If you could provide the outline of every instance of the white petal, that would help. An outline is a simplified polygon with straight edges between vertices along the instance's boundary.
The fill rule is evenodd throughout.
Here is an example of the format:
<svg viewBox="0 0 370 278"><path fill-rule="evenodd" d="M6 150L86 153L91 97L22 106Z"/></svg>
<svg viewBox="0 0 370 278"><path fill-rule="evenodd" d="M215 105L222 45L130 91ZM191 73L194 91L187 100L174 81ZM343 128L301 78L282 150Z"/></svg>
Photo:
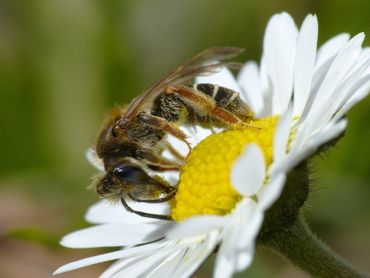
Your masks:
<svg viewBox="0 0 370 278"><path fill-rule="evenodd" d="M353 73L356 71L358 71L359 68L364 66L366 64L368 65L366 70L364 71L363 75L369 74L370 72L370 67L369 63L370 55L370 47L364 47L366 48L362 48L361 52L357 60L357 62L352 68L347 76L348 77L351 75L353 75L358 78L362 75L358 76Z"/></svg>
<svg viewBox="0 0 370 278"><path fill-rule="evenodd" d="M167 232L167 238L172 239L180 239L190 237L201 236L209 233L213 231L218 229L226 224L229 219L225 216L197 216L186 219L182 222L176 224L172 229Z"/></svg>
<svg viewBox="0 0 370 278"><path fill-rule="evenodd" d="M159 277L157 278L167 277L171 277L174 272L186 255L188 248L185 248L171 254L156 266L147 276L149 278L154 278Z"/></svg>
<svg viewBox="0 0 370 278"><path fill-rule="evenodd" d="M262 185L265 178L265 172L266 170L264 157L262 152L258 145L254 144L249 144L239 158L235 161L232 169L230 178L233 186L241 195L246 196L251 196L255 194Z"/></svg>
<svg viewBox="0 0 370 278"><path fill-rule="evenodd" d="M254 62L248 62L243 66L238 75L237 79L239 85L241 89L241 96L244 101L249 105L257 118L263 110L263 95L261 86L259 78L259 72L258 65Z"/></svg>
<svg viewBox="0 0 370 278"><path fill-rule="evenodd" d="M96 152L93 148L89 148L86 152L85 154L86 158L92 166L93 166L98 170L101 172L105 172L105 169L103 161L101 158L99 158Z"/></svg>
<svg viewBox="0 0 370 278"><path fill-rule="evenodd" d="M189 249L185 256L176 270L177 271L173 273L172 277L186 278L191 276L196 269L202 264L215 248L219 241L219 232L213 232L207 236L205 240L200 243L192 245Z"/></svg>
<svg viewBox="0 0 370 278"><path fill-rule="evenodd" d="M315 124L322 126L328 123L336 112L342 107L359 88L364 84L370 80L370 75L366 76L362 78L358 78L367 70L367 67L370 67L369 60L365 64L360 67L342 82L341 83L338 88L334 98L331 100L331 104L329 105L322 111L320 119Z"/></svg>
<svg viewBox="0 0 370 278"><path fill-rule="evenodd" d="M151 223L131 224L129 225L122 223L107 224L99 225L74 232L64 237L61 241L61 245L72 248L83 248L102 247L125 246L139 244L158 239L164 236L166 232L174 223L165 223L164 221L159 223Z"/></svg>
<svg viewBox="0 0 370 278"><path fill-rule="evenodd" d="M334 90L340 81L350 70L355 63L357 59L361 52L361 45L364 39L364 34L361 33L349 41L344 49L342 49L333 62L320 88L313 105L313 110L318 109L315 107L319 107L319 104L323 105L323 103L330 99Z"/></svg>
<svg viewBox="0 0 370 278"><path fill-rule="evenodd" d="M274 162L278 163L278 162L282 160L286 154L290 132L290 128L292 119L292 109L288 109L287 113L283 115L279 122L274 135Z"/></svg>
<svg viewBox="0 0 370 278"><path fill-rule="evenodd" d="M192 135L188 138L188 141L193 148L203 140L212 134L213 134L213 132L212 130L208 128L204 128L200 126L197 125L192 127L193 131Z"/></svg>
<svg viewBox="0 0 370 278"><path fill-rule="evenodd" d="M319 147L333 139L334 139L340 135L345 129L347 125L347 121L348 120L344 119L342 120L334 123L334 122L329 123L327 126L315 134L310 138L310 142L307 144L312 150L316 150Z"/></svg>
<svg viewBox="0 0 370 278"><path fill-rule="evenodd" d="M306 104L303 111L300 116L300 120L302 123L305 118L306 118L307 114L310 110L318 92L325 79L327 74L335 59L335 57L333 57L325 61L319 68L315 70L312 80L311 91L306 102Z"/></svg>
<svg viewBox="0 0 370 278"><path fill-rule="evenodd" d="M368 82L364 84L358 89L357 90L347 102L338 112L333 118L333 121L336 121L343 117L345 113L347 113L352 107L363 99L369 94L370 90L370 82Z"/></svg>
<svg viewBox="0 0 370 278"><path fill-rule="evenodd" d="M142 259L142 256L135 256L137 257L133 257L119 260L114 263L105 270L99 277L100 278L110 278L114 275L123 270L130 265L131 265L137 262Z"/></svg>
<svg viewBox="0 0 370 278"><path fill-rule="evenodd" d="M146 245L131 248L112 252L96 256L90 257L73 262L64 265L56 270L53 274L58 274L70 271L87 266L104 262L119 259L128 258L136 256L139 256L147 254L152 254L153 251L162 248L166 244L163 242L159 242L157 243L153 243Z"/></svg>
<svg viewBox="0 0 370 278"><path fill-rule="evenodd" d="M233 273L235 272L237 260L237 251L234 238L237 236L235 226L234 229L229 229L225 235L224 233L223 239L216 258L216 263L214 273L215 278L223 277L227 278L228 277L232 277Z"/></svg>
<svg viewBox="0 0 370 278"><path fill-rule="evenodd" d="M332 122L324 128L312 136L307 140L302 143L302 146L298 146L297 144L293 144L293 146L291 150L284 160L284 163L280 165L279 169L276 171L288 171L294 167L303 160L307 158L311 155L323 144L335 138L341 134L345 129L348 122L344 119L339 122Z"/></svg>
<svg viewBox="0 0 370 278"><path fill-rule="evenodd" d="M326 42L318 49L316 61L315 70L317 69L324 63L329 59L333 58L344 46L348 41L350 37L348 33L342 33L332 38Z"/></svg>
<svg viewBox="0 0 370 278"><path fill-rule="evenodd" d="M239 86L230 70L226 68L221 71L215 74L209 76L205 76L197 77L195 81L195 83L209 83L224 87L233 90L237 92L241 92Z"/></svg>
<svg viewBox="0 0 370 278"><path fill-rule="evenodd" d="M241 250L238 254L237 256L237 260L235 268L235 271L238 272L244 271L246 269L250 266L253 260L255 248L253 243L253 245L252 246L248 246L245 250Z"/></svg>
<svg viewBox="0 0 370 278"><path fill-rule="evenodd" d="M214 278L227 278L232 277L233 274L235 270L235 262L230 258L223 256L218 255L217 258L217 259L214 272Z"/></svg>
<svg viewBox="0 0 370 278"><path fill-rule="evenodd" d="M268 77L268 72L267 70L268 68L266 60L266 55L263 53L261 58L260 67L259 77L261 85L261 88L263 96L263 110L259 113L258 117L265 117L270 116L274 114L273 109L273 107L277 105L277 104L274 105L273 101L276 101L273 96L273 85L271 84L271 80L269 76Z"/></svg>
<svg viewBox="0 0 370 278"><path fill-rule="evenodd" d="M272 17L267 26L264 41L264 54L267 73L271 80L273 88L273 104L274 102L273 113L281 114L285 112L291 99L293 83L293 71L297 34L297 29L292 18L286 13L282 13Z"/></svg>
<svg viewBox="0 0 370 278"><path fill-rule="evenodd" d="M285 173L275 173L273 177L269 177L272 179L269 183L264 186L258 194L258 206L263 210L265 210L269 208L279 197L283 189L285 183L286 177Z"/></svg>
<svg viewBox="0 0 370 278"><path fill-rule="evenodd" d="M90 207L87 212L85 218L88 222L97 224L104 223L125 223L129 224L136 223L145 223L162 221L156 219L143 217L131 212L126 210L121 203L112 203L106 200L102 200ZM165 215L169 214L169 205L166 203L151 204L145 203L129 202L129 206L137 210L152 213Z"/></svg>
<svg viewBox="0 0 370 278"><path fill-rule="evenodd" d="M252 260L254 251L254 242L263 221L263 214L261 210L259 210L257 204L250 199L246 198L238 204L234 211L232 224L225 228L226 230L217 256L215 274L216 277L231 277L234 272L243 270L248 267Z"/></svg>
<svg viewBox="0 0 370 278"><path fill-rule="evenodd" d="M196 270L206 259L209 255L214 249L218 241L218 233L210 233L203 241L192 244L185 248L179 253L175 256L171 256L158 266L159 267L147 276L153 278L173 277L186 278L191 276Z"/></svg>
<svg viewBox="0 0 370 278"><path fill-rule="evenodd" d="M237 224L237 228L238 232L237 233L238 237L235 242L237 245L239 250L243 250L251 246L254 246L254 242L257 235L259 231L263 221L263 211L261 210L259 205L250 199L246 199L246 200L242 202L236 207L237 213L241 215L239 218L240 223Z"/></svg>
<svg viewBox="0 0 370 278"><path fill-rule="evenodd" d="M172 253L173 252L170 251L166 252L162 252L151 256L145 257L133 264L125 268L119 272L112 276L112 278L121 278L123 277L128 278L147 277L148 273L154 269L157 265Z"/></svg>
<svg viewBox="0 0 370 278"><path fill-rule="evenodd" d="M318 32L318 25L316 16L308 15L304 21L301 28L300 32L298 36L295 60L294 79L294 115L301 115L305 106L307 100L310 92L313 73L316 55L316 51Z"/></svg>
<svg viewBox="0 0 370 278"><path fill-rule="evenodd" d="M356 61L361 52L361 45L364 39L364 35L361 33L349 41L344 49L342 49L333 62L314 100L311 108L302 124L302 132L298 133L296 141L297 147L300 147L307 139L307 137L315 131L322 127L316 123L320 121L321 113L326 110L328 106L331 106L331 99L334 95L337 87L342 79L350 70Z"/></svg>
<svg viewBox="0 0 370 278"><path fill-rule="evenodd" d="M278 172L281 171L289 171L297 165L302 161L306 159L314 153L319 147L333 139L339 136L345 129L348 122L344 119L339 122L335 123L331 122L324 128L306 140L302 146L293 145L293 147L289 153L284 160L284 163L279 165L278 169L274 169Z"/></svg>
<svg viewBox="0 0 370 278"><path fill-rule="evenodd" d="M166 137L168 143L178 152L183 156L185 157L188 154L189 150L185 143L183 142L171 135L168 135L167 138ZM188 134L190 131L186 128L181 127L182 131L184 132L189 135L189 137L193 134ZM172 155L173 156L167 157L172 159L176 158ZM166 155L165 157L167 158Z"/></svg>

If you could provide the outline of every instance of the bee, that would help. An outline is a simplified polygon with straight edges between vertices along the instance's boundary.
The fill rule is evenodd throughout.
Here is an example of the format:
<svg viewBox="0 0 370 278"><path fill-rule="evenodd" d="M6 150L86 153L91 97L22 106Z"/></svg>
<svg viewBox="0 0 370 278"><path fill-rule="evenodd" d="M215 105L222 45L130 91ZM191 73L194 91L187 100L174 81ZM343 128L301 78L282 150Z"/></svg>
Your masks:
<svg viewBox="0 0 370 278"><path fill-rule="evenodd" d="M244 125L253 115L250 109L240 98L237 92L214 84L203 84L185 85L195 77L210 75L218 72L227 66L232 66L237 63L224 61L238 55L244 50L230 47L218 48L214 47L206 50L196 55L163 77L131 102L128 106L114 108L103 126L96 143L95 152L104 164L105 174L96 179L94 186L99 196L112 200L120 200L124 207L129 211L145 217L170 220L170 216L166 215L153 214L135 210L128 205L127 200L138 202L156 203L168 201L174 197L177 190L158 175L149 174L149 170L160 171L179 170L181 166L176 162L168 160L161 155L165 147L165 138L169 134L184 142L190 147L186 135L178 126L183 125L192 125L238 127Z"/></svg>

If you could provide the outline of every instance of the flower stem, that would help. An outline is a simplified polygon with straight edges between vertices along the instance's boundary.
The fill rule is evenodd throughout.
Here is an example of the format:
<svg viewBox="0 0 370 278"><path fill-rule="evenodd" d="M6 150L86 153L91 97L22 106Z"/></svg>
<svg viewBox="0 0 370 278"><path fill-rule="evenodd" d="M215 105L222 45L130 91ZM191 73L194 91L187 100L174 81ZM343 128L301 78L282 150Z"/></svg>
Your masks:
<svg viewBox="0 0 370 278"><path fill-rule="evenodd" d="M363 277L370 277L368 274L362 273L356 270L347 262L336 254L319 239L312 232L302 217L298 217L294 224L289 228L283 231L275 233L271 236L269 240L265 240L263 244L279 252L285 256L294 264L309 274L313 277L321 277L325 278L332 277L340 278Z"/></svg>

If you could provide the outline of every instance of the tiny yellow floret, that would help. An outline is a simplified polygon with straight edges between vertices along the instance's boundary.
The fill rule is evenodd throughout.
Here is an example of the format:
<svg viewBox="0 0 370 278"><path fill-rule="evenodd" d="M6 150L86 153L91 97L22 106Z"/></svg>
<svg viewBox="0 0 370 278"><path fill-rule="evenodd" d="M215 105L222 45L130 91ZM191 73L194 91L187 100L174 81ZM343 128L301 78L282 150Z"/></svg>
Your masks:
<svg viewBox="0 0 370 278"><path fill-rule="evenodd" d="M253 143L259 145L264 155L265 159L267 165L271 164L273 153L272 147L275 128L279 118L278 115L249 122L246 128L229 130L209 136L192 149L186 160L185 164L181 170L180 178L178 186L178 191L175 198L171 203L171 216L176 221L181 221L191 216L208 214L219 215L224 215L232 211L236 204L242 198L233 188L230 181L230 172L236 159L241 155L247 145Z"/></svg>

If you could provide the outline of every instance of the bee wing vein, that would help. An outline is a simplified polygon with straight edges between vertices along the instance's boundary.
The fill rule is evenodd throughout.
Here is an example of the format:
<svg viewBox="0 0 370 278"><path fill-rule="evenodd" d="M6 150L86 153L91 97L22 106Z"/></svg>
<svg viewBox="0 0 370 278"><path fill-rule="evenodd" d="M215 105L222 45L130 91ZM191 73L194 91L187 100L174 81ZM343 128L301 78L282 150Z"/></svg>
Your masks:
<svg viewBox="0 0 370 278"><path fill-rule="evenodd" d="M228 47L212 47L214 48L209 48L187 60L186 62L164 76L147 90L132 101L129 106L124 117L127 122L136 115L144 108L146 103L150 104L155 97L162 92L165 87L170 84L178 84L183 83L197 76L211 75L220 71L226 66L231 65L235 65L235 63L220 62L238 55L244 50L240 48Z"/></svg>

